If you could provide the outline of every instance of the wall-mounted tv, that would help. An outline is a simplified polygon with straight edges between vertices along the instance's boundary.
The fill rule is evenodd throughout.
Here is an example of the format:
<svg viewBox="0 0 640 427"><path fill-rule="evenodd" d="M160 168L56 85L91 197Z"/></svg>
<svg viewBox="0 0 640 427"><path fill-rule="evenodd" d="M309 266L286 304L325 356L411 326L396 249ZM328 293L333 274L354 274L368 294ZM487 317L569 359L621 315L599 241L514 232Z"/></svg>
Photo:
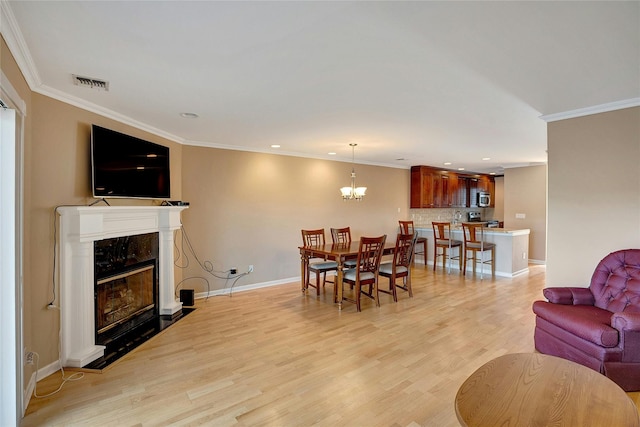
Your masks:
<svg viewBox="0 0 640 427"><path fill-rule="evenodd" d="M93 198L141 198L164 199L170 198L170 172L169 147L157 144L101 127L96 125L92 125L91 140L91 161Z"/></svg>

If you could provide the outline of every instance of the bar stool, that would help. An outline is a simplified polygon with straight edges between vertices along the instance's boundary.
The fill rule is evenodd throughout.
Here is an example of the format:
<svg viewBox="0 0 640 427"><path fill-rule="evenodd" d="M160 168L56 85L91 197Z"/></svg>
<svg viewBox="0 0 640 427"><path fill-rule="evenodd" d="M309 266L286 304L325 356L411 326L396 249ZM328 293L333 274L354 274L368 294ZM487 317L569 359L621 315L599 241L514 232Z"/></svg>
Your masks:
<svg viewBox="0 0 640 427"><path fill-rule="evenodd" d="M459 264L459 270L462 270L462 263L461 254L463 241L451 239L451 232L450 228L451 224L448 222L432 222L434 237L434 246L433 269L436 270L437 260L438 257L442 257L442 267L445 268L445 264L448 259L448 272L450 275L451 269L451 259L457 259ZM452 256L452 248L457 248L457 256Z"/></svg>
<svg viewBox="0 0 640 427"><path fill-rule="evenodd" d="M422 255L424 262L425 268L427 264L427 237L418 237L415 244L416 249L414 251L414 265L415 263L415 255ZM400 230L401 234L415 234L414 221L399 221ZM422 247L422 251L419 250L420 244Z"/></svg>
<svg viewBox="0 0 640 427"><path fill-rule="evenodd" d="M491 269L492 277L495 277L495 245L496 244L484 241L484 229L485 223L477 222L463 222L462 224L464 239L464 250L463 275L466 275L466 268L468 257L468 252L472 251L473 269L473 273L475 274L477 261L480 261L481 265L480 279L483 280L484 264L491 264ZM491 251L491 259L485 260L483 254L487 251ZM478 259L478 252L480 256Z"/></svg>

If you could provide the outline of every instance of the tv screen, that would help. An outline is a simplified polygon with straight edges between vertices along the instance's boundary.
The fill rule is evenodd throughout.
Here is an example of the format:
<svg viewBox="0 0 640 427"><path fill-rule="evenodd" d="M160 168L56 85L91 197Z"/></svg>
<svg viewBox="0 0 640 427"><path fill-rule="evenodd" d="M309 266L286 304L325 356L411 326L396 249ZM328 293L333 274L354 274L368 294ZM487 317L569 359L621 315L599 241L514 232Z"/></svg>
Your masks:
<svg viewBox="0 0 640 427"><path fill-rule="evenodd" d="M127 135L92 124L91 141L92 186L94 198L142 198L165 199L170 198L170 175L169 148L164 146Z"/></svg>

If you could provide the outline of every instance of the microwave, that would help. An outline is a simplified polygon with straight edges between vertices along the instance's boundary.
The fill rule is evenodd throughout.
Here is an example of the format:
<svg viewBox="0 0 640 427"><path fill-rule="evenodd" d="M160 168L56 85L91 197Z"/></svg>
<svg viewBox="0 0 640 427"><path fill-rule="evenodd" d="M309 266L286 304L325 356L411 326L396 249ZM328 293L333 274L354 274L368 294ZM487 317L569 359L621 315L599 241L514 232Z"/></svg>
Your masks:
<svg viewBox="0 0 640 427"><path fill-rule="evenodd" d="M477 194L477 206L480 207L489 207L491 202L490 197L490 193L484 192L480 192L478 193Z"/></svg>

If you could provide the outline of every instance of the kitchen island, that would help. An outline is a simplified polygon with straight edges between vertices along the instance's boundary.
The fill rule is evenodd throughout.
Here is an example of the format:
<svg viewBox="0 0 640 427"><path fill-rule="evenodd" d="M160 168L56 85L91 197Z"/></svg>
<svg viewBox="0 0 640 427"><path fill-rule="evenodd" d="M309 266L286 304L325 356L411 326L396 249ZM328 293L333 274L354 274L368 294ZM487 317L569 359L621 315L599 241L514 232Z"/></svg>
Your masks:
<svg viewBox="0 0 640 427"><path fill-rule="evenodd" d="M492 228L484 228L484 241L496 244L496 249L495 272L496 276L511 277L528 272L529 237L530 233L530 229ZM432 267L433 263L434 240L433 231L431 227L425 227L415 226L419 236L428 238L426 264ZM461 225L451 227L452 239L463 241L463 234ZM451 260L452 271L458 272L458 265L457 260ZM467 274L472 271L472 263L470 259L467 265ZM485 266L484 274L490 276L491 273L489 265ZM483 266L479 262L476 268L478 274ZM441 268L442 258L438 258L438 268ZM490 257L490 252L486 251L485 257ZM416 262L422 261L422 257L417 257ZM452 252L456 254L455 248Z"/></svg>

